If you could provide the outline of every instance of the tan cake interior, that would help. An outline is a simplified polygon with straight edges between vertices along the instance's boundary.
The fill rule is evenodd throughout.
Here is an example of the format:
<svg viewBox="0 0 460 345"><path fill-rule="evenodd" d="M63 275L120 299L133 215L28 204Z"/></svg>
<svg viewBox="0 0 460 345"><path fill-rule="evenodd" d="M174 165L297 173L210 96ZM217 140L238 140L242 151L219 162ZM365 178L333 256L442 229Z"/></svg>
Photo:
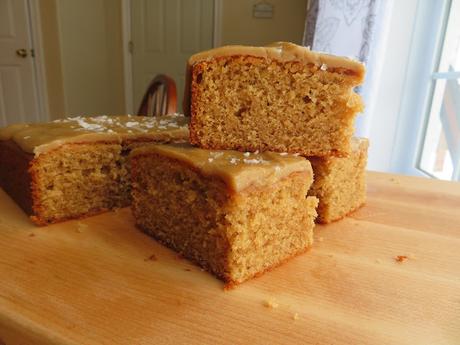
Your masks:
<svg viewBox="0 0 460 345"><path fill-rule="evenodd" d="M326 158L309 158L313 167L315 176L314 182L308 194L319 198L318 213L317 221L324 223L328 223L342 218L346 215L355 210L364 204L366 200L366 189L365 168L367 161L367 153L368 143L367 139L353 138L352 143L352 151L349 157L345 158L332 157Z"/></svg>
<svg viewBox="0 0 460 345"><path fill-rule="evenodd" d="M295 61L281 62L258 57L244 56L223 56L211 61L198 62L193 66L192 85L193 102L191 106L192 112L198 114L192 118L191 142L207 148L229 149L227 143L231 142L238 147L254 150L271 150L281 152L294 152L306 155L345 155L349 148L349 138L353 129L352 125L355 115L363 109L362 100L352 91L353 87L362 83L362 76L351 70L337 67L333 68ZM333 147L344 147L343 152L339 152ZM264 143L271 143L271 147L267 147Z"/></svg>
<svg viewBox="0 0 460 345"><path fill-rule="evenodd" d="M42 224L59 220L79 217L101 212L114 208L128 206L130 202L130 189L127 180L129 176L124 162L126 158L122 154L122 147L117 143L112 144L106 143L93 143L89 144L68 144L49 153L40 155L31 167L31 174L38 177L32 187L33 194L37 196L37 201L34 206L34 211L40 216L34 220Z"/></svg>
<svg viewBox="0 0 460 345"><path fill-rule="evenodd" d="M133 212L139 226L162 242L196 262L228 282L241 282L306 249L312 243L312 230L316 213L317 198L304 198L312 179L311 172L306 171L292 174L274 185L262 187L250 187L238 193L233 193L223 181L215 176L205 176L185 162L155 153L150 153L147 158L140 155L133 158L134 189L133 194Z"/></svg>

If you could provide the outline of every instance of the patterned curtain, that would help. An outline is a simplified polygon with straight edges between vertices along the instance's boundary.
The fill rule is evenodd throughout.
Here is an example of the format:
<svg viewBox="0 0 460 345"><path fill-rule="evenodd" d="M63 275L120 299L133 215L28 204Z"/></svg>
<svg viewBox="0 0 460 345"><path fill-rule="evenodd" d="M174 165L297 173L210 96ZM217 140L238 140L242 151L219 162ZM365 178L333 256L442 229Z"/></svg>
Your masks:
<svg viewBox="0 0 460 345"><path fill-rule="evenodd" d="M391 1L384 0L310 0L305 27L303 42L304 46L310 46L312 50L320 51L336 55L347 56L364 62L367 67L367 71L365 84L357 90L362 96L366 105L365 116L358 118L356 128L358 136L367 136L371 118L368 114L372 112L372 92L375 88L375 84L380 72L375 60L382 46L382 42L386 29L385 25Z"/></svg>

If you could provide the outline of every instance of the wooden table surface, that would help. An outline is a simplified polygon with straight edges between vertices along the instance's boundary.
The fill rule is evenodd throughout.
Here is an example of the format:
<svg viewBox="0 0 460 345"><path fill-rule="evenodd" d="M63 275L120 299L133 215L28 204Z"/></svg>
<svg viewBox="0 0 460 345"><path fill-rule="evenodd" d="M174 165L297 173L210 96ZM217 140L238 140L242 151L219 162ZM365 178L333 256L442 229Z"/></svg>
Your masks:
<svg viewBox="0 0 460 345"><path fill-rule="evenodd" d="M460 345L460 184L376 173L368 173L368 204L350 217L331 225L316 227L316 242L311 251L254 280L245 283L230 291L224 291L222 283L135 229L129 209L40 228L35 227L15 204L0 189L0 344L12 345L73 344L117 344L130 345L153 344L452 344ZM400 263L394 258L402 255L409 257Z"/></svg>

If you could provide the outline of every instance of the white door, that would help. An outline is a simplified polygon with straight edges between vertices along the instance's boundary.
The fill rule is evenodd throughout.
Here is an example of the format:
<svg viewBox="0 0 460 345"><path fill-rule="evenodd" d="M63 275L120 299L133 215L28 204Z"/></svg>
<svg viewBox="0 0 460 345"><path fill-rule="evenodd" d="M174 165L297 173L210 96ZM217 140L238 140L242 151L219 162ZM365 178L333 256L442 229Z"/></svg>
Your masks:
<svg viewBox="0 0 460 345"><path fill-rule="evenodd" d="M214 0L137 0L131 2L131 26L133 49L132 63L133 79L133 102L134 111L137 111L138 107L150 81L158 74L165 74L175 79L178 95L178 110L181 111L184 85L186 62L190 55L200 51L212 48L213 40Z"/></svg>
<svg viewBox="0 0 460 345"><path fill-rule="evenodd" d="M29 17L27 0L0 0L0 126L4 126L16 122L26 122L37 121L39 118L39 111L34 64L34 59L31 54L32 45L31 41Z"/></svg>
<svg viewBox="0 0 460 345"><path fill-rule="evenodd" d="M123 89L123 77L120 40L118 33L121 24L117 7L121 1L107 0L57 0L56 5L59 27L59 40L62 65L62 74L65 99L65 116L109 114L118 114L124 111Z"/></svg>

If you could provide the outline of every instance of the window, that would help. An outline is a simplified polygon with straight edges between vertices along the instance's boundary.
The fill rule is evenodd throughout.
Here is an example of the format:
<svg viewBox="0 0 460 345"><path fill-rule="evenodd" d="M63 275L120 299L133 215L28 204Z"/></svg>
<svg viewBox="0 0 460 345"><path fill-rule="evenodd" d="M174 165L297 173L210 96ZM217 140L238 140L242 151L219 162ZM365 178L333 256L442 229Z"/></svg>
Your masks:
<svg viewBox="0 0 460 345"><path fill-rule="evenodd" d="M394 1L389 22L390 26L382 61L382 74L374 99L376 103L372 112L371 141L369 160L371 169L403 174L451 180L459 180L460 109L458 89L460 77L459 73L460 41L460 0L412 0L410 1Z"/></svg>
<svg viewBox="0 0 460 345"><path fill-rule="evenodd" d="M446 15L446 25L437 69L431 76L432 89L431 102L427 102L427 119L418 157L417 168L427 175L440 179L453 180L460 180L460 0L451 0L450 8Z"/></svg>

